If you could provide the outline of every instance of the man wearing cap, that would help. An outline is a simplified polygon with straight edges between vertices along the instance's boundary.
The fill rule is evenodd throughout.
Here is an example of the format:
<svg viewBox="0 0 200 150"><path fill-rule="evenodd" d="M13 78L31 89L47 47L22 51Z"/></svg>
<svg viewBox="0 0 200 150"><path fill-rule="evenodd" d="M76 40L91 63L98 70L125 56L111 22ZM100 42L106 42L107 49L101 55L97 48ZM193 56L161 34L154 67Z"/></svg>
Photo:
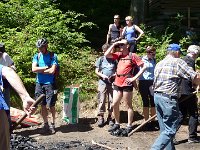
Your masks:
<svg viewBox="0 0 200 150"><path fill-rule="evenodd" d="M197 84L199 85L200 83L200 75L195 72L191 67L189 67L185 61L179 58L180 56L180 46L177 44L170 44L167 49L168 53L166 57L156 65L154 75L155 75L154 80L153 89L154 87L154 99L157 115L158 120L160 128L160 134L159 136L154 143L151 148L151 150L164 150L162 149L171 150L175 150L175 147L173 142L173 138L176 134L179 123L179 112L178 99L180 96L181 89L180 88L180 84L182 79L186 79L192 81Z"/></svg>
<svg viewBox="0 0 200 150"><path fill-rule="evenodd" d="M43 129L42 133L45 134L50 133L54 134L55 132L55 112L56 114L55 107L56 100L55 85L55 76L54 74L58 65L57 55L52 53L48 51L48 43L47 39L44 38L40 39L36 42L36 47L38 48L39 52L34 55L32 63L32 71L36 73L37 73L36 79L35 96L36 98L40 96L41 94L45 94L47 98L43 100L41 104L42 109L41 110L42 115L44 123ZM52 121L50 126L49 127L48 120L48 108L49 108L52 115Z"/></svg>
<svg viewBox="0 0 200 150"><path fill-rule="evenodd" d="M196 95L192 94L195 90L193 86L192 81L190 80L183 79L181 83L181 96L179 99L179 109L181 113L181 118L179 128L187 116L188 113L189 117L189 125L188 129L189 131L189 135L188 142L191 143L199 143L200 141L197 136L198 117L198 111L197 100L198 100ZM187 51L188 53L183 59L187 64L195 70L195 61L196 59L199 55L200 51L200 47L196 45L190 45ZM175 144L177 144L179 143L175 140L174 139ZM184 100L185 99L189 96L189 98L186 100ZM188 95L192 95L190 96Z"/></svg>

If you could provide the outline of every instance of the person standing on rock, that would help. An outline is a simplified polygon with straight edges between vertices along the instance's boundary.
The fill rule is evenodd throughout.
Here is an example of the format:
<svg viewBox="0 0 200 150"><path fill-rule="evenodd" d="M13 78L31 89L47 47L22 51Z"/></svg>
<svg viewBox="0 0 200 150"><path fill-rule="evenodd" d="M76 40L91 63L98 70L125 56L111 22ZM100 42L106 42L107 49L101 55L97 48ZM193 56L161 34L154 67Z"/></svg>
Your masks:
<svg viewBox="0 0 200 150"><path fill-rule="evenodd" d="M164 150L162 149L171 150L175 150L175 145L174 147L173 139L177 131L177 130L179 123L179 115L180 115L179 111L178 100L180 96L181 92L181 79L185 79L189 80L198 85L200 84L200 74L196 73L191 67L190 68L184 60L180 59L181 47L177 44L170 44L167 49L168 53L167 55L162 61L158 62L155 68L154 77L154 82L153 86L154 92L154 101L156 109L157 116L160 128L160 134L154 143L151 148L151 150Z"/></svg>
<svg viewBox="0 0 200 150"><path fill-rule="evenodd" d="M121 34L123 26L120 24L120 16L118 15L114 15L114 23L109 25L109 27L106 39L106 44L109 44L110 45L117 41L121 40Z"/></svg>
<svg viewBox="0 0 200 150"><path fill-rule="evenodd" d="M130 52L135 53L137 52L137 41L141 38L144 33L144 31L137 26L138 25L133 24L133 17L129 16L128 15L125 19L127 26L124 27L122 33L122 38L127 40L130 46ZM139 33L138 35L136 34Z"/></svg>

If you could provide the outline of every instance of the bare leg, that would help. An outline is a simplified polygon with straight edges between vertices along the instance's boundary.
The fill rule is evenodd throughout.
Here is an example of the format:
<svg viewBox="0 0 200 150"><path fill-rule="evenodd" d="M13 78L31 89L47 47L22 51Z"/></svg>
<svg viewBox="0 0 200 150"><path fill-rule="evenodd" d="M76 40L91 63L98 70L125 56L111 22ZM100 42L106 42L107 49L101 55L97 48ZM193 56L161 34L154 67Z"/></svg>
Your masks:
<svg viewBox="0 0 200 150"><path fill-rule="evenodd" d="M123 97L127 106L128 116L128 126L132 126L134 111L133 113L132 101L132 97L133 93L131 92L125 92L124 90L123 95Z"/></svg>
<svg viewBox="0 0 200 150"><path fill-rule="evenodd" d="M50 111L52 115L52 123L55 123L55 117L56 111L55 110L55 106L51 107L50 106Z"/></svg>
<svg viewBox="0 0 200 150"><path fill-rule="evenodd" d="M143 107L143 113L145 121L148 120L149 116L149 107Z"/></svg>
<svg viewBox="0 0 200 150"><path fill-rule="evenodd" d="M119 119L120 115L119 108L120 101L123 95L124 94L120 91L114 90L113 93L113 114L115 119L115 123L118 124L119 124Z"/></svg>
<svg viewBox="0 0 200 150"><path fill-rule="evenodd" d="M48 121L47 117L48 115L48 111L46 106L44 105L42 105L42 107L41 111L44 123L47 123Z"/></svg>
<svg viewBox="0 0 200 150"><path fill-rule="evenodd" d="M151 107L150 110L151 115L150 113L151 117L155 115L156 113L155 107ZM155 119L154 118L154 120L155 120Z"/></svg>

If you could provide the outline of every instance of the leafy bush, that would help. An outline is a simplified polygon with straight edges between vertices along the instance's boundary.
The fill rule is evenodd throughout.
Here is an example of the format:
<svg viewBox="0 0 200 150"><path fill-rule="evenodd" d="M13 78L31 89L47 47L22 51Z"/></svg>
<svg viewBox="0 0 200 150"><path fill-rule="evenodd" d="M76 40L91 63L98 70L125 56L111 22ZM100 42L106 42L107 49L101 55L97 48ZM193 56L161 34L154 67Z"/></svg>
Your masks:
<svg viewBox="0 0 200 150"><path fill-rule="evenodd" d="M76 83L82 83L82 87L83 93L87 93L87 91L91 91L92 83L89 87L87 85L92 77L91 69L95 59L92 55L92 51L91 48L86 46L89 41L85 37L85 31L93 28L97 26L91 22L83 22L86 16L82 14L71 11L64 13L58 9L48 0L11 0L9 1L0 2L0 41L4 42L6 46L6 50L13 59L17 68L18 73L22 79L29 92L33 96L34 87L35 81L35 74L31 70L32 58L34 54L38 52L35 45L37 39L44 37L48 39L49 43L49 50L54 52L58 54L58 59L61 66L61 74L59 78L59 87L61 92L65 85L70 85Z"/></svg>

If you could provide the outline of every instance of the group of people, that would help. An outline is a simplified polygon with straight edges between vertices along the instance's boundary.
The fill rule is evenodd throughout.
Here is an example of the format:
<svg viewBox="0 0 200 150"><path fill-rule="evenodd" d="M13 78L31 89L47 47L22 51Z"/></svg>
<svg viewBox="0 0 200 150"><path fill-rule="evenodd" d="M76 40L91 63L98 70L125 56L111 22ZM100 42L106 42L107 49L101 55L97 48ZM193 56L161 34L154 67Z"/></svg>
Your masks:
<svg viewBox="0 0 200 150"><path fill-rule="evenodd" d="M137 56L137 41L141 38L144 33L138 26L133 24L133 19L130 15L125 18L127 26L124 27L120 25L120 20L119 15L114 15L114 23L109 25L109 29L107 35L106 42L102 47L104 55L97 59L95 66L96 66L95 73L99 76L98 89L98 126L102 127L107 123L111 126L108 130L109 133L120 129L120 112L119 108L120 102L123 99L127 107L128 117L128 121L126 130L129 134L132 131L133 115L132 99L134 86L137 90L137 83L139 84L138 87L143 103L143 111L144 119L148 120L150 116L157 115L157 120L159 124L160 131L160 135L152 146L151 150L158 150L162 149L171 150L175 149L174 143L176 144L175 134L180 127L185 117L189 114L189 135L188 142L200 142L197 136L198 116L197 97L194 93L195 89L200 83L200 75L195 70L195 61L200 52L200 47L197 45L190 45L187 50L188 54L182 59L180 58L181 48L179 44L170 44L167 48L167 56L161 61L156 64L155 54L156 56L156 48L152 45L146 47L146 55L141 57ZM104 116L106 112L106 97L108 100L108 112L107 121L104 120Z"/></svg>
<svg viewBox="0 0 200 150"><path fill-rule="evenodd" d="M44 125L41 133L48 134L46 133L55 134L55 105L57 97L56 94L57 91L55 85L56 77L55 73L58 68L58 64L57 55L47 50L48 46L48 41L44 37L36 42L36 47L38 48L38 52L34 55L32 63L32 71L37 73L36 79L35 94L36 99L42 94L46 94L46 98L41 102L42 109L41 109ZM6 149L6 150L10 149L10 134L12 129L12 125L10 117L10 91L9 89L11 85L19 95L23 103L23 108L29 117L34 112L36 108L32 107L32 104L36 101L32 99L25 88L23 83L18 75L15 71L16 69L13 61L10 56L6 53L5 48L5 44L0 42L0 115L0 138L1 136L0 145L0 149ZM52 121L49 126L48 119L48 108L52 115Z"/></svg>

